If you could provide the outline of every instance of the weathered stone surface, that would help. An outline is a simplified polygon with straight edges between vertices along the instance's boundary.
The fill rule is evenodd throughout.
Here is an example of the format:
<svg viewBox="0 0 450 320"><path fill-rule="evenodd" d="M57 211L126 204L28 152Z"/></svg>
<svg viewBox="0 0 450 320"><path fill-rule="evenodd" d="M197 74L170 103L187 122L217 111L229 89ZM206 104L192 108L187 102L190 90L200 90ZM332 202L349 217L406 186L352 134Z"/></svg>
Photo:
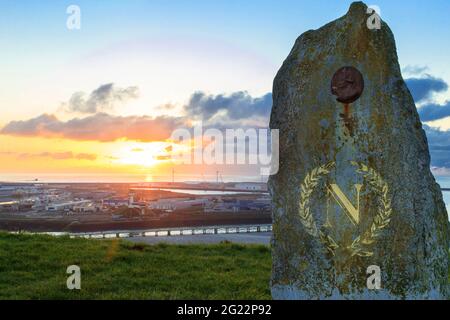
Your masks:
<svg viewBox="0 0 450 320"><path fill-rule="evenodd" d="M393 34L383 21L380 30L367 28L367 6L360 2L352 4L347 14L315 31L307 31L297 39L293 48L274 80L272 113L270 127L280 130L280 168L278 173L270 177L269 186L274 203L273 270L271 285L273 297L277 299L365 299L441 299L447 297L448 250L449 244L448 218L440 189L430 171L430 160L427 142L414 102L401 76ZM343 66L353 66L363 74L364 90L358 100L346 106L338 102L331 92L330 83L334 73ZM366 269L370 264L381 267L381 290L368 290ZM337 185L353 207L343 204L332 184ZM357 192L358 184L362 185L359 197ZM358 212L357 197L361 201Z"/></svg>

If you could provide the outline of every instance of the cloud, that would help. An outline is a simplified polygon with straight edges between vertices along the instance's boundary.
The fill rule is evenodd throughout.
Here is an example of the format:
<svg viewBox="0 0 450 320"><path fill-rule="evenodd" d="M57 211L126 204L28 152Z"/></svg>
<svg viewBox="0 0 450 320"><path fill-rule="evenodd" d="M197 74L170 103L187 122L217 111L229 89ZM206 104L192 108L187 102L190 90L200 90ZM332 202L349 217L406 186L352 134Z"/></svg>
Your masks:
<svg viewBox="0 0 450 320"><path fill-rule="evenodd" d="M71 159L84 160L93 161L97 159L97 155L88 153L74 153L69 151L67 152L57 152L51 153L53 152L31 153L22 153L18 155L18 159L24 160L22 159L39 158L50 158L56 160L64 160Z"/></svg>
<svg viewBox="0 0 450 320"><path fill-rule="evenodd" d="M167 160L171 160L172 158L172 156L170 155L158 155L157 157L156 155L156 160L161 161Z"/></svg>
<svg viewBox="0 0 450 320"><path fill-rule="evenodd" d="M46 128L50 127L55 126L60 123L56 116L47 114L43 114L40 116L24 121L11 121L1 129L0 133L3 134L15 135L26 136L31 136L38 135L42 131L46 131Z"/></svg>
<svg viewBox="0 0 450 320"><path fill-rule="evenodd" d="M438 149L443 147L447 147L450 148L450 130L439 130L441 129L431 127L425 124L424 123L423 127L427 134L429 144L431 149Z"/></svg>
<svg viewBox="0 0 450 320"><path fill-rule="evenodd" d="M427 136L431 159L432 172L436 175L447 175L450 171L450 130L442 130L423 124L423 127ZM427 74L419 78L410 78L405 80L416 103L425 102L431 98L434 93L442 92L448 90L448 84L443 80ZM450 100L442 105L429 101L417 109L423 122L437 120L450 116ZM429 68L425 67L409 66L403 70L403 72L415 75L425 72Z"/></svg>
<svg viewBox="0 0 450 320"><path fill-rule="evenodd" d="M440 167L432 167L431 169L432 173L436 176L450 176L450 168Z"/></svg>
<svg viewBox="0 0 450 320"><path fill-rule="evenodd" d="M241 91L229 94L209 95L202 92L196 92L190 98L188 104L184 105L185 115L179 117L163 116L156 117L144 116L117 116L104 113L98 113L82 118L74 118L67 121L62 121L52 114L43 114L37 117L22 121L12 121L8 123L0 130L0 134L33 137L60 138L76 140L114 141L121 139L141 141L161 141L169 138L175 129L185 127L192 119L203 120L206 127L227 128L251 126L256 127L267 127L272 103L272 96L270 92L260 97L252 97L246 92ZM87 102L83 100L82 96L76 94L72 97L71 110L94 111L110 100L111 92L125 92L113 88L113 84L101 86L93 92Z"/></svg>
<svg viewBox="0 0 450 320"><path fill-rule="evenodd" d="M424 105L418 109L419 114L422 121L430 121L437 120L448 117L450 116L450 101L446 101L445 104L441 105L433 103L428 104Z"/></svg>
<svg viewBox="0 0 450 320"><path fill-rule="evenodd" d="M408 65L402 69L402 72L409 75L420 75L429 70L430 69L426 66Z"/></svg>
<svg viewBox="0 0 450 320"><path fill-rule="evenodd" d="M440 104L430 101L434 93L445 92L448 88L448 84L443 80L430 75L426 75L419 78L411 78L404 80L409 88L416 103L426 103L418 108L418 110L421 120L425 122L437 120L450 116L450 101L446 101L445 104ZM419 67L407 66L409 73L420 73L427 69L426 67Z"/></svg>
<svg viewBox="0 0 450 320"><path fill-rule="evenodd" d="M224 125L228 122L241 122L247 120L257 119L267 122L270 114L272 103L272 94L268 93L261 97L254 98L244 91L240 91L226 95L222 94L216 95L209 95L203 92L195 92L190 98L188 104L183 107L187 115L195 119L201 119L205 121L215 121Z"/></svg>
<svg viewBox="0 0 450 320"><path fill-rule="evenodd" d="M46 114L24 121L12 121L0 130L0 134L23 136L37 136L51 138L63 138L77 140L114 141L121 139L143 141L148 142L168 139L174 130L178 128L187 128L190 120L203 120L205 127L214 127L219 129L251 126L256 127L267 127L272 103L272 94L268 93L260 97L254 97L244 91L240 91L229 94L210 95L200 91L192 94L187 104L183 106L185 114L179 117L163 116L158 117L142 116L116 116L104 113L99 113L82 118L75 118L63 122L54 115ZM450 132L437 129L424 124L424 128L428 138L433 168L450 168ZM448 85L441 79L428 75L420 78L405 79L417 103L429 99L433 93L447 90ZM422 121L431 121L450 116L450 101L444 104L428 103L418 109ZM110 92L113 88L112 84L106 87L102 86L91 95L89 99L99 101L107 101L102 98L101 92ZM92 159L93 155L71 155L67 153L40 155L55 158L76 157L87 160ZM163 108L170 110L175 106L169 104ZM417 68L416 72L423 72L425 68ZM160 155L161 160L165 159L165 155ZM133 152L140 152L137 147Z"/></svg>
<svg viewBox="0 0 450 320"><path fill-rule="evenodd" d="M161 105L156 108L162 110L166 111L170 111L176 108L176 105L171 103L168 103Z"/></svg>
<svg viewBox="0 0 450 320"><path fill-rule="evenodd" d="M63 103L63 109L69 112L90 113L94 113L105 110L113 109L116 104L122 103L122 104L131 99L136 99L139 95L138 87L134 86L123 88L116 88L113 83L109 83L100 86L89 94L89 96L86 100L86 94L82 92L77 92L72 95L68 102Z"/></svg>
<svg viewBox="0 0 450 320"><path fill-rule="evenodd" d="M441 168L445 167L450 168L450 130L442 130L435 128L429 126L424 124L423 127L427 135L428 142L431 155L431 164L433 167L437 167Z"/></svg>
<svg viewBox="0 0 450 320"><path fill-rule="evenodd" d="M409 78L405 80L406 83L416 103L419 103L431 98L432 94L445 91L448 89L448 84L444 80L430 76L431 75L426 75L421 78Z"/></svg>
<svg viewBox="0 0 450 320"><path fill-rule="evenodd" d="M75 140L93 140L105 142L121 139L143 141L158 141L166 139L170 136L173 130L184 125L183 119L179 118L163 116L156 117L142 116L116 116L103 113L99 113L94 115L83 118L76 118L63 122L53 115L44 114L35 118L23 121L11 121L0 130L0 134L19 136L37 136L49 138L63 138Z"/></svg>

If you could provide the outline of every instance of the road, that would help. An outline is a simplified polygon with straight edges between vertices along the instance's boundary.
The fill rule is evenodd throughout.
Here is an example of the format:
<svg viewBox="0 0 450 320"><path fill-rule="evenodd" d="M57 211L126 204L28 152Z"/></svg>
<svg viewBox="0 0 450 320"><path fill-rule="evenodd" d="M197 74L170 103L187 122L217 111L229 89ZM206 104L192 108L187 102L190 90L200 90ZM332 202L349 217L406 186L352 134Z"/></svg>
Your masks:
<svg viewBox="0 0 450 320"><path fill-rule="evenodd" d="M272 232L258 232L256 233L223 234L194 235L175 236L153 237L139 237L127 238L128 241L144 243L151 244L161 243L178 244L210 244L219 243L223 241L229 241L234 243L249 244L260 244L269 245Z"/></svg>

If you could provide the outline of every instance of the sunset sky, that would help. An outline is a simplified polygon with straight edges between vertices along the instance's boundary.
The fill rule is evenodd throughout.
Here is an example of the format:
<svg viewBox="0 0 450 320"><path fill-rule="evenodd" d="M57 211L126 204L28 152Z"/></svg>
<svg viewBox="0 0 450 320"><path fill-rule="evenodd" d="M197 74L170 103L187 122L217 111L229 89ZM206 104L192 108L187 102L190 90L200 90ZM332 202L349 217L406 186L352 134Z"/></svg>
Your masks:
<svg viewBox="0 0 450 320"><path fill-rule="evenodd" d="M167 159L170 134L174 129L190 125L201 120L209 126L231 127L245 126L266 127L270 113L272 80L299 35L309 29L315 29L345 13L351 1L334 0L308 1L224 1L141 0L55 1L20 1L0 0L0 102L2 114L0 121L0 180L23 179L63 175L79 178L84 176L113 177L125 176L144 181L170 178L173 165ZM449 1L380 1L374 2L381 10L381 16L389 24L395 35L403 74L414 96L428 135L434 170L438 175L450 175L450 65L449 60L450 44ZM81 30L69 30L66 26L66 8L73 3L81 8ZM198 179L200 174L215 176L216 167L195 171ZM238 170L223 174L239 174L246 177L253 176L255 172ZM195 179L180 175L179 179Z"/></svg>

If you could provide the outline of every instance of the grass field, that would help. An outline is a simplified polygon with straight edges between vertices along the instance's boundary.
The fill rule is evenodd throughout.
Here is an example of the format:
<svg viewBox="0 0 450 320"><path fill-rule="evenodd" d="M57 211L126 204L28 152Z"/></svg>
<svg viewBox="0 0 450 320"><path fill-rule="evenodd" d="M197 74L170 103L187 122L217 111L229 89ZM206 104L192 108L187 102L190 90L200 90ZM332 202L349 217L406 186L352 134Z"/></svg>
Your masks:
<svg viewBox="0 0 450 320"><path fill-rule="evenodd" d="M244 245L230 244L208 245L171 245L161 244L152 246L132 243L120 240L95 240L56 238L49 236L0 234L0 299L270 299L269 280L271 268L271 260L269 248L261 245ZM68 290L66 286L67 275L66 270L69 265L78 265L81 269L81 290Z"/></svg>
<svg viewBox="0 0 450 320"><path fill-rule="evenodd" d="M152 245L138 244L120 240L94 240L62 238L22 234L18 235L0 233L0 299L229 299L270 299L269 282L271 267L271 259L269 247L261 245L243 245L226 243L214 245L170 245L164 244ZM68 290L66 285L67 275L66 270L69 265L78 265L81 269L81 290Z"/></svg>

